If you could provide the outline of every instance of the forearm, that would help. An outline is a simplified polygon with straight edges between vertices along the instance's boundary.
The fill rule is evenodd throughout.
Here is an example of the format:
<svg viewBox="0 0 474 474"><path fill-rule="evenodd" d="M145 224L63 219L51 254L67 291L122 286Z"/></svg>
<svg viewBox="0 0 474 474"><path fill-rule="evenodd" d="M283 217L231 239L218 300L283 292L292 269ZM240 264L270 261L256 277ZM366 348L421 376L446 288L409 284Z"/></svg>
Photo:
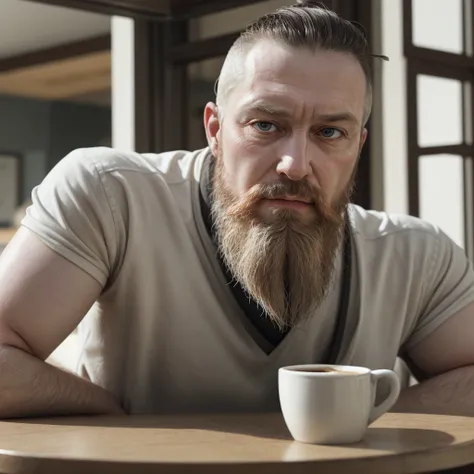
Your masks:
<svg viewBox="0 0 474 474"><path fill-rule="evenodd" d="M474 366L468 366L451 371L433 378L411 387L402 392L397 402L391 411L402 412L457 415L462 416L474 416Z"/></svg>
<svg viewBox="0 0 474 474"><path fill-rule="evenodd" d="M0 346L0 418L8 418L42 416L93 414L117 414L124 413L119 404L110 393L86 380L48 364L21 350L8 346Z"/></svg>

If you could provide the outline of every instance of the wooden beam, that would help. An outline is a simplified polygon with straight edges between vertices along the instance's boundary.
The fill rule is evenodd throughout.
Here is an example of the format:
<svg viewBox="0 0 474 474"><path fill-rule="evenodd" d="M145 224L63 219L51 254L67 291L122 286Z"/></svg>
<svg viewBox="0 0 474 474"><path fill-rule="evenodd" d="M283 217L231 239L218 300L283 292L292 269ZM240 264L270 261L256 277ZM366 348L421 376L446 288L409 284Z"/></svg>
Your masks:
<svg viewBox="0 0 474 474"><path fill-rule="evenodd" d="M418 145L414 151L415 156L441 155L455 155L463 157L472 155L472 145L461 143L463 144L451 145L442 145L436 146L422 147Z"/></svg>
<svg viewBox="0 0 474 474"><path fill-rule="evenodd" d="M62 61L98 52L110 51L111 45L111 40L110 35L103 35L97 37L65 44L33 52L6 58L0 59L0 73L10 72L14 70L23 69L47 63Z"/></svg>
<svg viewBox="0 0 474 474"><path fill-rule="evenodd" d="M103 51L57 61L48 62L7 72L0 73L0 93L43 99L66 99L77 96L111 90L111 56L110 51Z"/></svg>
<svg viewBox="0 0 474 474"><path fill-rule="evenodd" d="M170 5L170 0L30 0L38 3L42 3L83 10L109 15L116 15L142 19L150 19L155 21L169 16L171 10Z"/></svg>

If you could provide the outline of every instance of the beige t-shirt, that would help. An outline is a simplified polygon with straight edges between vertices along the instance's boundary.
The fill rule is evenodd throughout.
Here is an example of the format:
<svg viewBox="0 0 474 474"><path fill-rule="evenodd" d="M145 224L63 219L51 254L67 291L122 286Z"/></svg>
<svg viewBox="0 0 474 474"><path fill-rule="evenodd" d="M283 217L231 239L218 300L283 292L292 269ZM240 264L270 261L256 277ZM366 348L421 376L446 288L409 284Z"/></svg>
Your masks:
<svg viewBox="0 0 474 474"><path fill-rule="evenodd" d="M163 153L159 155L127 153L104 148L76 150L62 160L33 192L33 204L22 223L51 248L94 278L103 286L103 293L79 326L82 348L77 372L114 393L131 413L274 410L278 408L277 369L284 365L320 362L327 348L338 309L341 270L339 265L333 288L324 304L312 318L291 330L282 342L268 355L263 350L255 330L234 299L220 268L213 245L202 220L199 201L199 183L203 161L208 151ZM337 362L379 368L393 368L398 353L415 345L450 317L474 300L474 274L464 252L436 227L412 217L391 215L350 206L353 250L352 281L347 324Z"/></svg>

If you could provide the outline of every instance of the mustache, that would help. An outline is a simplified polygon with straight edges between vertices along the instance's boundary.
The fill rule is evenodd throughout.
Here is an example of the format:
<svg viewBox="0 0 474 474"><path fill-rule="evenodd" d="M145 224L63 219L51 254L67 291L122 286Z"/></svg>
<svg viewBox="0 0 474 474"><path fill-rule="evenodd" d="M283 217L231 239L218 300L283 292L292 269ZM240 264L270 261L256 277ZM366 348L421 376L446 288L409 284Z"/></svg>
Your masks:
<svg viewBox="0 0 474 474"><path fill-rule="evenodd" d="M282 179L276 182L268 184L258 184L254 186L237 202L232 204L228 210L229 214L243 217L252 214L257 204L264 199L275 199L290 196L294 199L312 204L320 214L325 214L325 210L330 208L320 189L312 185L306 180L298 181L294 181L287 179Z"/></svg>
<svg viewBox="0 0 474 474"><path fill-rule="evenodd" d="M257 200L262 199L272 199L284 196L291 196L297 199L313 203L321 200L321 192L306 181L291 181L282 180L271 184L259 184L250 190L251 199Z"/></svg>

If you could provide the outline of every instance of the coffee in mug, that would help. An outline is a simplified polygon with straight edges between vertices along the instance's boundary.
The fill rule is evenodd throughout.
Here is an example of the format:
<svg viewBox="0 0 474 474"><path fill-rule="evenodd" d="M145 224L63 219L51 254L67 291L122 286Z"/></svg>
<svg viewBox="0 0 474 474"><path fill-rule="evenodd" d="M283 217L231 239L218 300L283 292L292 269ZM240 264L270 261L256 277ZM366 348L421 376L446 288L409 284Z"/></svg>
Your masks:
<svg viewBox="0 0 474 474"><path fill-rule="evenodd" d="M342 374L353 375L357 375L357 372L353 372L347 371L342 370L331 367L326 367L328 368L319 368L315 369L309 368L295 369L296 371L301 372L324 373Z"/></svg>
<svg viewBox="0 0 474 474"><path fill-rule="evenodd" d="M372 370L363 367L330 365L300 365L279 368L278 376L279 394L282 413L289 430L294 439L301 442L319 444L348 444L361 441L369 425L392 407L398 398L400 391L399 377L392 370ZM379 404L375 405L376 390L379 380L387 381L390 390L387 397Z"/></svg>

